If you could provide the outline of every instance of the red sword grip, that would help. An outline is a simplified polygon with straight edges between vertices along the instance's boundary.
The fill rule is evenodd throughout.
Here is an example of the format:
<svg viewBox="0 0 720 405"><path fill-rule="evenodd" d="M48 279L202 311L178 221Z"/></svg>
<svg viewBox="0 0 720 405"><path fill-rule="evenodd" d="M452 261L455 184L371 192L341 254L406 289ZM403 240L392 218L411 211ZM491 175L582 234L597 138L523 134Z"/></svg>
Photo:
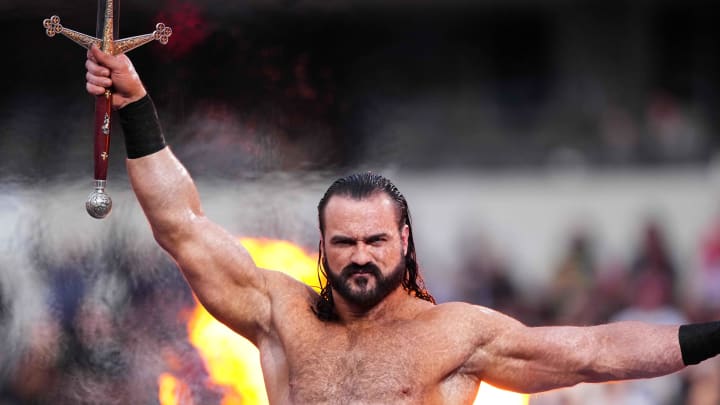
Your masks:
<svg viewBox="0 0 720 405"><path fill-rule="evenodd" d="M95 106L94 144L94 180L106 180L107 176L109 159L110 135L112 111L112 94L109 89L104 95L97 96Z"/></svg>

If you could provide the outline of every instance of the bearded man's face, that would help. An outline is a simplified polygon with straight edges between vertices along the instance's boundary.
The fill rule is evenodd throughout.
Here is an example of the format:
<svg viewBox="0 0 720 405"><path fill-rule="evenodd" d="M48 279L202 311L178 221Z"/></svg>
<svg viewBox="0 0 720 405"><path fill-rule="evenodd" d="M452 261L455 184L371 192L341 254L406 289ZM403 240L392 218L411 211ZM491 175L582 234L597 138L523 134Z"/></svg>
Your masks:
<svg viewBox="0 0 720 405"><path fill-rule="evenodd" d="M367 309L371 308L400 286L405 274L405 255L407 251L409 230L408 225L398 226L398 212L394 201L386 193L380 192L359 200L344 196L334 196L330 198L324 212L323 263L331 288L351 304Z"/></svg>

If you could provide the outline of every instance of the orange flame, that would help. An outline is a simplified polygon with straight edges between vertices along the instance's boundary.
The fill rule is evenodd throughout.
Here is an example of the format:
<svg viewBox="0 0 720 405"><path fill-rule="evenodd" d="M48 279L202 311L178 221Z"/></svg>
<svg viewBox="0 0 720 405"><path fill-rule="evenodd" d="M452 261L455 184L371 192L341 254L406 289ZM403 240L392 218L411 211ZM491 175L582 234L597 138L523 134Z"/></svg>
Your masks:
<svg viewBox="0 0 720 405"><path fill-rule="evenodd" d="M159 397L160 403L163 405L190 405L189 394L188 387L182 382L169 373L163 373L158 377Z"/></svg>
<svg viewBox="0 0 720 405"><path fill-rule="evenodd" d="M212 382L225 389L222 405L264 405L269 403L264 385L257 347L213 318L198 302L188 323L188 331L190 340L204 359ZM297 279L317 289L317 253L309 254L290 242L277 240L244 238L239 241L250 253L258 267L282 271ZM528 396L504 391L482 383L475 404L483 404L524 405L528 404ZM177 395L182 392L181 383L168 374L160 376L160 404L165 405L176 405L189 403L179 401Z"/></svg>

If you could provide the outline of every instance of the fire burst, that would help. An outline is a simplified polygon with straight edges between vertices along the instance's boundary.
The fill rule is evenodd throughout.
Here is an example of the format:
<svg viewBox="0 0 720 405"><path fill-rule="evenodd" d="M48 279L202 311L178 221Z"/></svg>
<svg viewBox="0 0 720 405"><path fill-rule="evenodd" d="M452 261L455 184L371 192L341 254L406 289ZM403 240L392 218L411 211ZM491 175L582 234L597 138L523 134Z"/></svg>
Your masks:
<svg viewBox="0 0 720 405"><path fill-rule="evenodd" d="M224 394L221 405L263 405L269 403L266 393L261 370L258 350L247 340L213 318L198 302L188 323L189 340L202 356L211 379L215 385L224 389ZM250 253L258 267L282 271L298 280L318 289L317 262L317 253L308 253L290 242L274 240L244 238L239 241ZM161 405L193 405L192 399L188 394L187 385L171 374L165 373L158 378L159 400ZM494 404L511 405L524 405L528 403L528 396L500 390L482 383L475 404L490 405Z"/></svg>

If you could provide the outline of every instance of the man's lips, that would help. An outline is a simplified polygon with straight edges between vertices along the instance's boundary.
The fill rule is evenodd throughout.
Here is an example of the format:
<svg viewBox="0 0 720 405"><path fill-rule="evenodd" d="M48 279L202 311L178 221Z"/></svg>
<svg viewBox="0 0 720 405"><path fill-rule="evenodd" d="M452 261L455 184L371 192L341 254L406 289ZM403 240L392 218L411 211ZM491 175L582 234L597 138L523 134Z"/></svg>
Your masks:
<svg viewBox="0 0 720 405"><path fill-rule="evenodd" d="M380 270L376 266L372 265L367 265L363 266L354 266L345 268L343 272L345 277L349 278L358 275L364 275L368 274L378 277L380 274Z"/></svg>

